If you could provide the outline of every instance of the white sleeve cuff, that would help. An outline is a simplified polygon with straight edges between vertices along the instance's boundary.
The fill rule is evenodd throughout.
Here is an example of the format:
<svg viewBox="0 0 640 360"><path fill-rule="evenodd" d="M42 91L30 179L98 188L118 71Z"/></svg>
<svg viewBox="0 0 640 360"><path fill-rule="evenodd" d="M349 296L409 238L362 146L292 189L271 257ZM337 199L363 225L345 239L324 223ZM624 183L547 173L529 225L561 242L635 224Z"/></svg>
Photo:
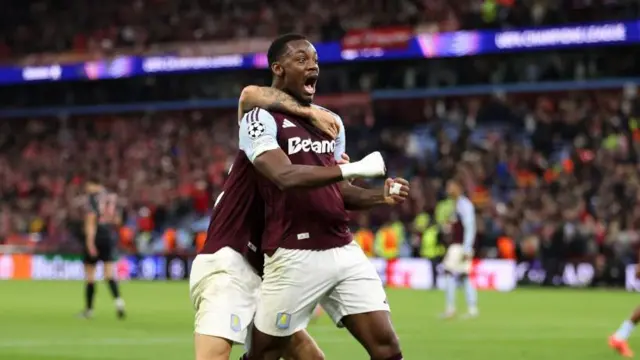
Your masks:
<svg viewBox="0 0 640 360"><path fill-rule="evenodd" d="M255 146L252 153L250 158L249 159L252 163L262 154L268 151L274 150L280 148L279 144L277 142L273 141L263 141L265 142L259 144L255 144Z"/></svg>

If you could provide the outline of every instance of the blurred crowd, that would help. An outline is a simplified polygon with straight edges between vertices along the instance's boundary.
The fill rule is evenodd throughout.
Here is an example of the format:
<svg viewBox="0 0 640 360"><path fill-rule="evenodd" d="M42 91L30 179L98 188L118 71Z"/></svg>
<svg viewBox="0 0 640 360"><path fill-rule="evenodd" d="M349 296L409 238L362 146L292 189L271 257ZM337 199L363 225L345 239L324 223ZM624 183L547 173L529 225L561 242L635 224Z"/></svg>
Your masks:
<svg viewBox="0 0 640 360"><path fill-rule="evenodd" d="M476 206L478 228L477 247L481 255L515 258L522 260L545 259L559 266L568 260L622 262L636 261L640 226L640 166L638 162L640 136L635 87L618 92L575 92L538 95L500 95L490 98L466 98L425 101L423 114L417 115L428 120L421 130L413 129L409 137L397 136L390 130L382 130L383 142L379 145L389 154L395 153L398 158L396 171L411 177L416 204L404 217L409 243L414 249L414 254L420 254L419 232L422 227L414 216L421 211L429 215L440 229L447 229L438 217L438 206L443 198L443 182L454 176L464 179L467 193ZM397 102L377 112L380 117L393 117L393 109L411 105ZM503 240L510 246L501 247Z"/></svg>
<svg viewBox="0 0 640 360"><path fill-rule="evenodd" d="M501 28L565 24L569 22L584 22L635 18L638 14L638 2L623 0L461 0L455 1L433 0L357 0L350 1L330 0L319 1L225 0L115 0L106 2L97 0L37 0L33 1L16 1L6 5L0 13L0 59L14 58L30 54L60 52L96 53L101 56L110 55L116 48L129 48L135 51L144 51L164 43L274 37L285 32L304 33L314 40L339 40L348 30L399 26L412 28L416 32L451 31L460 29Z"/></svg>
<svg viewBox="0 0 640 360"><path fill-rule="evenodd" d="M354 233L396 243L397 251L389 256L424 256L423 233L428 227L446 234L446 219L439 218L438 207L445 200L444 183L453 176L463 179L466 192L477 207L479 255L528 259L605 259L631 262L632 251L639 242L640 212L639 121L635 87L619 91L580 92L539 95L527 94L383 102L375 103L375 122L347 120L348 151L354 159L374 150L383 151L392 175L410 178L412 185L411 201L396 209L382 208L352 216ZM237 147L235 112L214 110L109 116L9 120L0 125L0 238L6 243L29 245L44 250L66 251L77 247L82 216L82 182L87 173L99 174L109 188L119 193L126 220L121 236L131 249L144 252L193 251L198 245L198 235L206 229L213 200L219 192ZM507 238L514 251L506 251L498 245ZM372 254L381 250L371 245Z"/></svg>
<svg viewBox="0 0 640 360"><path fill-rule="evenodd" d="M446 181L453 177L462 179L465 190L476 206L478 227L477 248L479 256L545 261L544 268L559 272L566 260L587 261L607 266L634 261L640 238L640 110L635 87L606 91L575 90L569 82L565 92L529 94L524 90L478 96L431 97L423 94L404 100L371 100L371 91L411 89L431 90L466 85L484 85L477 93L489 94L491 84L515 83L525 87L542 81L583 80L636 76L640 73L639 48L617 46L597 49L495 55L385 63L383 72L379 62L323 67L318 100L343 116L348 138L347 152L355 159L377 149L384 153L391 175L410 179L412 186L411 200L397 208L380 208L352 215L354 235L369 255L382 257L417 256L437 259L450 234L451 204L444 191ZM213 109L117 114L70 116L46 110L48 117L25 117L0 121L0 244L40 251L73 252L80 248L84 202L82 183L89 174L98 175L109 189L118 193L125 222L118 235L123 249L140 253L177 252L193 253L203 241L213 201L219 193L237 148L237 126L235 109ZM362 1L148 0L100 2L96 0L36 0L10 3L0 13L0 61L27 55L64 52L102 57L122 51L147 52L170 43L269 39L286 32L306 33L313 41L338 40L352 29L402 26L417 32L507 28L635 18L639 16L638 1L614 0L382 0ZM269 73L248 71L185 74L178 76L151 76L105 82L26 84L0 88L2 110L63 106L235 98L245 84L269 84ZM373 181L362 186L380 186Z"/></svg>
<svg viewBox="0 0 640 360"><path fill-rule="evenodd" d="M182 113L165 113L153 115L119 116L61 119L34 119L3 122L3 131L0 140L0 239L17 234L31 234L31 241L39 242L41 234L45 239L44 247L59 246L68 240L69 231L76 237L84 214L83 181L88 174L98 175L106 186L120 195L120 206L124 211L128 226L139 232L163 231L170 226L177 226L192 221L194 217L205 218L211 209L213 193L220 190L228 166L227 162L236 145L236 136L230 136L237 126L233 112L229 115L219 113L214 116L205 112L195 111ZM20 237L13 240L23 242L26 238Z"/></svg>

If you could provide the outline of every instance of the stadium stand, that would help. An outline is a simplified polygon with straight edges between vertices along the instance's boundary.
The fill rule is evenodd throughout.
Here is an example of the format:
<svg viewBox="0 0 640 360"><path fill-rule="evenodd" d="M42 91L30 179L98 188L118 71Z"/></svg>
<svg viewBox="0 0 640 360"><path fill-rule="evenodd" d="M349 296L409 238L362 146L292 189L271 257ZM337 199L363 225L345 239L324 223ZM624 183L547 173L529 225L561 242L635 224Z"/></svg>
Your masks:
<svg viewBox="0 0 640 360"><path fill-rule="evenodd" d="M607 345L625 357L638 348L630 334L640 321L640 306L628 317L629 293L640 290L640 0L18 0L1 2L0 17L0 301L1 314L0 359L180 359L217 353L194 349L194 306L196 331L207 319L200 310L225 310L227 290L249 283L235 280L236 252L222 248L219 259L234 259L219 273L217 255L210 256L212 273L199 279L205 246L214 250L218 236L207 234L217 198L232 217L240 211L230 189L220 197L238 150L238 97L247 85L271 86L267 51L275 37L290 32L306 35L316 49L321 70L313 102L341 115L346 132L346 152L353 161L380 150L389 176L410 181L410 196L404 204L350 212L350 228L388 295L375 305L391 306L396 338L389 336L382 352L365 358L460 359L607 359ZM353 341L324 314L322 301L307 329L323 350L311 358L354 359L365 357L360 341ZM223 279L225 289L210 287L221 301L210 301L196 294L215 276ZM230 307L230 329L237 334L253 323ZM284 332L300 313L279 309L276 326ZM353 179L356 186L380 188L385 179ZM314 242L316 235L311 227L298 234L298 240ZM263 220L254 202L245 222ZM92 247L91 219L98 220L96 235L97 259ZM235 345L229 359L244 358L245 347ZM224 225L229 218L212 223L212 231L238 228ZM249 300L231 296L231 303L250 309ZM297 150L299 136L290 140L290 155ZM460 186L473 205L456 196ZM371 298L368 286L353 293ZM287 270L261 271L286 276ZM399 338L403 355L394 349Z"/></svg>
<svg viewBox="0 0 640 360"><path fill-rule="evenodd" d="M193 41L226 40L251 38L268 39L285 32L301 32L316 40L339 40L348 30L381 27L412 27L417 32L439 32L463 29L487 29L555 25L577 22L630 19L638 15L638 3L631 1L612 0L604 1L568 0L559 1L463 0L453 2L441 0L365 0L344 2L339 0L319 1L261 1L249 0L201 1L193 0L173 1L163 0L111 1L107 3L96 0L87 1L67 0L61 1L39 0L14 3L0 14L0 49L0 59L47 53L71 52L71 58L80 54L98 57L113 54L114 49L128 48L132 52L150 51L162 44Z"/></svg>
<svg viewBox="0 0 640 360"><path fill-rule="evenodd" d="M384 149L391 172L411 179L414 191L411 201L394 213L382 210L372 212L366 222L374 232L396 217L405 223L409 241L416 216L424 212L432 216L443 190L443 180L462 172L469 193L479 209L479 245L486 254L496 250L499 238L512 238L525 257L548 250L546 243L564 244L561 252L568 257L586 258L597 254L624 255L637 238L635 230L640 224L640 179L638 175L638 155L637 104L625 98L621 91L547 95L524 95L507 98L462 98L424 103L424 116L420 123L400 128L372 127L379 135L373 139L364 132L349 127L349 151L354 157L376 148ZM3 123L0 141L0 196L3 200L0 216L0 238L33 245L42 250L62 247L73 249L76 244L69 240L70 224L78 220L77 198L82 173L98 172L110 186L120 191L127 216L128 242L150 251L193 251L197 234L205 228L213 197L219 190L236 147L234 114L221 111L194 111L133 115L14 120Z"/></svg>
<svg viewBox="0 0 640 360"><path fill-rule="evenodd" d="M395 62L384 72L376 61L326 67L318 91L344 117L349 138L348 152L355 158L375 149L383 149L392 173L412 179L413 200L396 211L378 210L354 218L354 232L370 239L384 233L389 224L401 222L404 232L395 235L401 256L421 256L421 234L426 226L437 223L437 207L443 194L443 182L455 173L463 174L466 187L479 210L479 249L482 256L531 258L540 257L627 259L638 240L636 230L640 225L640 179L638 175L638 109L635 88L591 91L584 90L544 93L523 90L507 93L487 91L480 95L430 96L371 101L367 94L372 90L441 88L450 86L595 79L630 76L640 73L637 48L611 47L604 49L508 54ZM0 125L0 241L41 251L77 252L78 196L83 174L94 171L121 194L127 222L120 235L124 247L135 252L195 252L206 225L211 205L221 186L236 146L234 110L201 108L188 110L78 115L53 114L4 120ZM603 1L587 6L587 1L472 1L448 2L439 0L369 1L363 13L361 1L316 2L226 1L110 1L43 1L15 3L0 15L0 58L32 63L58 58L66 61L109 56L114 54L165 51L177 43L226 40L229 45L259 42L286 31L302 31L317 40L339 40L347 31L364 27L410 26L416 32L507 28L637 17L636 2ZM59 106L234 98L246 84L267 84L268 74L256 70L141 77L102 82L26 84L0 88L2 110ZM71 18L82 18L80 25L69 26Z"/></svg>

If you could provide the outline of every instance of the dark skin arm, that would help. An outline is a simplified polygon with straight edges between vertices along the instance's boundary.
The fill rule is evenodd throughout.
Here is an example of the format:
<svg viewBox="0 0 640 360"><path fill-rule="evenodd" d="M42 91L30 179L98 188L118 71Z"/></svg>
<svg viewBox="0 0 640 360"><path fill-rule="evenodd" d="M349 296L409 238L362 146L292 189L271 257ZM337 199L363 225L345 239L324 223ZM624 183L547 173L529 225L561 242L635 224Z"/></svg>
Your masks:
<svg viewBox="0 0 640 360"><path fill-rule="evenodd" d="M352 184L347 181L340 182L340 189L343 196L345 207L348 210L356 211L369 209L373 207L386 204L384 193L384 188L372 189L367 189L352 185Z"/></svg>
<svg viewBox="0 0 640 360"><path fill-rule="evenodd" d="M301 104L288 94L275 88L250 85L244 88L239 99L239 119L247 112L256 107L260 107L272 111L285 112L302 117L309 118L311 115L311 106Z"/></svg>
<svg viewBox="0 0 640 360"><path fill-rule="evenodd" d="M290 161L289 157L280 149L274 149L263 153L255 159L253 163L256 169L264 176L270 180L281 190L286 190L296 188L304 188L319 187L339 182L343 180L342 172L338 166L325 167L319 166L293 165Z"/></svg>
<svg viewBox="0 0 640 360"><path fill-rule="evenodd" d="M278 89L269 87L260 87L251 85L244 88L240 96L238 110L238 120L240 120L245 113L256 107L262 108L271 111L286 113L308 119L319 129L330 136L335 139L339 131L339 126L335 118L335 114L316 107L299 103L294 97Z"/></svg>
<svg viewBox="0 0 640 360"><path fill-rule="evenodd" d="M407 181L400 178L394 179L386 179L384 187L376 189L367 189L352 185L347 181L340 182L340 190L341 188L346 210L365 210L382 205L396 205L405 201L409 194L409 185ZM391 185L395 182L402 184L399 194L395 195L389 194Z"/></svg>

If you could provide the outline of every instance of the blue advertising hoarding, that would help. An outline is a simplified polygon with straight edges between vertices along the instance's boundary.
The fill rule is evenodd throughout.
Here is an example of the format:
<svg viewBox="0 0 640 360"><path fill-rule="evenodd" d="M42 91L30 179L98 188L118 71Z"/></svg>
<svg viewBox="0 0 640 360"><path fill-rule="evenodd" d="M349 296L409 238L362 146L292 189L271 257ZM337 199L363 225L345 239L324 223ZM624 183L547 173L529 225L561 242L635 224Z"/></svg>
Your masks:
<svg viewBox="0 0 640 360"><path fill-rule="evenodd" d="M508 52L622 44L635 44L640 42L640 21L628 21L555 27L522 29L503 31L461 31L445 33L421 34L412 37L406 47L394 49L371 48L363 49L343 49L339 42L323 43L315 44L322 64L334 64L355 61L457 57ZM218 55L216 56L181 57L172 55L162 56L122 56L107 60L65 64L53 64L41 66L0 66L0 85L40 81L62 81L115 79L142 75L185 72L210 71L224 69L263 69L267 67L266 53Z"/></svg>

